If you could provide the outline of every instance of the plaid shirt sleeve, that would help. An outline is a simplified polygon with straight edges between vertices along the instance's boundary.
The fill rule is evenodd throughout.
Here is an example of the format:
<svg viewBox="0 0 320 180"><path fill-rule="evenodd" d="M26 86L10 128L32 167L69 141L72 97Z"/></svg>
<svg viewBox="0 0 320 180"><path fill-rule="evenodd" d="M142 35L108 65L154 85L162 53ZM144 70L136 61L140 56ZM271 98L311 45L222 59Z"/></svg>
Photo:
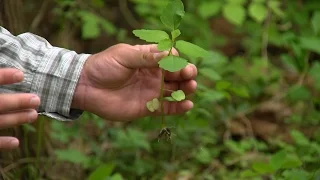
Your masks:
<svg viewBox="0 0 320 180"><path fill-rule="evenodd" d="M4 28L0 27L0 68L9 67L18 69L24 72L24 81L20 83L9 85L0 86L0 93L14 93L18 92L35 93L40 97L41 103L38 112L45 115L62 121L76 119L81 115L82 111L70 109L75 89L82 69L85 62L90 55L88 54L77 54L76 52L65 49L51 46L44 38L30 33L26 33L16 36L13 35Z"/></svg>

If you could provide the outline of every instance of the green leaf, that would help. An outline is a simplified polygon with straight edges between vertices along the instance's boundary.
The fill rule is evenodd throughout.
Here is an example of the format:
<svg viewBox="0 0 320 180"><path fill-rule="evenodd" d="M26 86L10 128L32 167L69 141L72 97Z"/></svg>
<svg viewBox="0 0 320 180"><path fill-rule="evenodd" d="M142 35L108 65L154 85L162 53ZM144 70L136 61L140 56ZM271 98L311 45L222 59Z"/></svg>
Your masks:
<svg viewBox="0 0 320 180"><path fill-rule="evenodd" d="M160 17L162 23L169 28L169 29L174 30L178 28L183 17L185 13L184 8L184 6L181 0L171 0L173 1L169 2L165 9Z"/></svg>
<svg viewBox="0 0 320 180"><path fill-rule="evenodd" d="M242 25L245 20L246 16L246 12L243 6L240 5L228 4L223 7L223 15L227 20L233 24L238 26Z"/></svg>
<svg viewBox="0 0 320 180"><path fill-rule="evenodd" d="M181 35L181 31L179 29L175 29L177 30L173 30L171 33L173 41L175 39Z"/></svg>
<svg viewBox="0 0 320 180"><path fill-rule="evenodd" d="M318 33L319 35L320 29L320 11L315 11L313 14L311 21L313 30L317 36Z"/></svg>
<svg viewBox="0 0 320 180"><path fill-rule="evenodd" d="M160 103L158 99L156 98L152 99L152 100L147 102L146 105L147 109L151 112L153 112L159 109L160 105Z"/></svg>
<svg viewBox="0 0 320 180"><path fill-rule="evenodd" d="M306 180L311 179L307 171L298 169L294 169L290 170L284 171L283 175L285 178L285 180ZM315 179L317 179L316 177Z"/></svg>
<svg viewBox="0 0 320 180"><path fill-rule="evenodd" d="M282 150L280 151L275 154L271 156L270 163L271 167L275 170L276 170L280 169L285 162L286 160L286 151Z"/></svg>
<svg viewBox="0 0 320 180"><path fill-rule="evenodd" d="M178 40L176 43L176 48L182 53L192 58L197 58L202 57L202 58L210 56L210 53L202 48L192 43L182 40Z"/></svg>
<svg viewBox="0 0 320 180"><path fill-rule="evenodd" d="M101 165L91 173L90 174L88 180L104 180L108 178L112 173L112 172L115 167L115 165L110 163L109 164L105 164Z"/></svg>
<svg viewBox="0 0 320 180"><path fill-rule="evenodd" d="M100 34L100 30L98 24L98 22L93 20L92 21L84 22L82 26L82 38L85 39L92 39L97 38Z"/></svg>
<svg viewBox="0 0 320 180"><path fill-rule="evenodd" d="M159 66L163 69L171 72L175 72L180 70L184 68L188 64L187 60L177 56L170 55L165 57L161 60L158 62Z"/></svg>
<svg viewBox="0 0 320 180"><path fill-rule="evenodd" d="M66 161L69 162L77 164L80 164L84 166L87 166L90 161L90 160L86 155L79 151L74 149L69 149L65 150L56 150L55 153L56 155L58 160Z"/></svg>
<svg viewBox="0 0 320 180"><path fill-rule="evenodd" d="M110 22L105 20L101 20L100 22L103 30L111 35L117 34L116 33L117 31L115 26L111 23Z"/></svg>
<svg viewBox="0 0 320 180"><path fill-rule="evenodd" d="M230 99L230 95L227 93L223 91L209 90L205 91L201 96L203 100L204 99L209 102L210 100L210 102L215 101L219 101L226 98L229 99Z"/></svg>
<svg viewBox="0 0 320 180"><path fill-rule="evenodd" d="M213 81L216 81L221 80L221 76L215 71L213 69L207 68L201 68L199 71L201 74Z"/></svg>
<svg viewBox="0 0 320 180"><path fill-rule="evenodd" d="M123 180L123 178L121 174L117 173L113 175L110 179L111 180Z"/></svg>
<svg viewBox="0 0 320 180"><path fill-rule="evenodd" d="M251 170L246 170L242 172L241 172L240 176L241 178L250 177L254 177L258 175L258 174L254 172Z"/></svg>
<svg viewBox="0 0 320 180"><path fill-rule="evenodd" d="M156 110L158 110L160 106L160 103L158 99L156 98L155 97L152 101L153 108Z"/></svg>
<svg viewBox="0 0 320 180"><path fill-rule="evenodd" d="M248 88L245 86L239 86L235 87L232 87L230 90L231 92L240 97L245 98L249 98L250 96L249 91L248 93Z"/></svg>
<svg viewBox="0 0 320 180"><path fill-rule="evenodd" d="M312 78L313 82L313 86L318 90L320 90L320 72L319 74L320 70L320 62L317 62L313 63L313 64L309 72L309 76Z"/></svg>
<svg viewBox="0 0 320 180"><path fill-rule="evenodd" d="M218 81L215 86L215 89L221 91L226 90L232 86L232 83L228 81L222 80L223 81Z"/></svg>
<svg viewBox="0 0 320 180"><path fill-rule="evenodd" d="M185 94L182 90L178 90L171 93L172 98L178 101L181 101L185 99L186 98Z"/></svg>
<svg viewBox="0 0 320 180"><path fill-rule="evenodd" d="M82 28L81 26L82 32L82 38L85 39L92 39L97 38L100 34L100 30L99 26L100 20L97 16L89 12L85 11L80 11L78 14L82 21Z"/></svg>
<svg viewBox="0 0 320 180"><path fill-rule="evenodd" d="M271 9L273 13L280 17L283 17L284 15L284 13L281 9L281 2L277 0L269 0L268 3L269 8Z"/></svg>
<svg viewBox="0 0 320 180"><path fill-rule="evenodd" d="M170 50L173 45L172 41L169 39L163 39L165 40L161 40L158 44L157 47L159 51L163 51Z"/></svg>
<svg viewBox="0 0 320 180"><path fill-rule="evenodd" d="M166 39L170 39L168 34L164 31L158 30L148 30L143 29L139 30L135 30L134 29L133 34L141 39L146 41L149 42L153 42L157 43L161 41Z"/></svg>
<svg viewBox="0 0 320 180"><path fill-rule="evenodd" d="M249 15L255 20L260 23L264 21L267 16L267 9L263 4L259 3L251 3L249 7Z"/></svg>
<svg viewBox="0 0 320 180"><path fill-rule="evenodd" d="M252 168L252 169L261 174L267 173L271 173L274 172L273 168L270 166L271 165L263 162L255 162L257 163L253 163Z"/></svg>
<svg viewBox="0 0 320 180"><path fill-rule="evenodd" d="M298 40L300 40L300 46L304 49L306 49L317 53L320 54L320 38L318 37L302 37Z"/></svg>
<svg viewBox="0 0 320 180"><path fill-rule="evenodd" d="M296 168L301 166L302 164L301 160L296 156L294 155L287 155L286 161L283 163L281 168L284 169Z"/></svg>
<svg viewBox="0 0 320 180"><path fill-rule="evenodd" d="M210 164L208 163L212 162L212 154L211 156L210 151L209 149L204 147L200 147L195 153L195 158L200 162L204 164Z"/></svg>
<svg viewBox="0 0 320 180"><path fill-rule="evenodd" d="M154 112L155 110L153 106L153 105L152 101L148 101L146 104L147 109L151 112Z"/></svg>
<svg viewBox="0 0 320 180"><path fill-rule="evenodd" d="M292 101L305 101L309 100L312 96L311 92L305 87L303 86L296 85L291 87L290 87L287 93L287 97Z"/></svg>
<svg viewBox="0 0 320 180"><path fill-rule="evenodd" d="M297 145L303 146L307 146L310 145L310 142L305 136L302 132L296 130L292 130L290 133L291 136Z"/></svg>
<svg viewBox="0 0 320 180"><path fill-rule="evenodd" d="M218 1L215 1L211 2L203 2L199 5L198 10L198 12L202 18L207 18L217 15L220 11L222 6L222 2Z"/></svg>

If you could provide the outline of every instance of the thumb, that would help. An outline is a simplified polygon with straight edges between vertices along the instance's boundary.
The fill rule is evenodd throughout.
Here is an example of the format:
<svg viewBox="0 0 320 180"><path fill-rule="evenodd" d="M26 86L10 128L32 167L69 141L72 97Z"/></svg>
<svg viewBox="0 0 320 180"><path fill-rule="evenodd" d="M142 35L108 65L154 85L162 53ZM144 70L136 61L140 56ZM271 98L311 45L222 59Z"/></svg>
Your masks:
<svg viewBox="0 0 320 180"><path fill-rule="evenodd" d="M127 54L127 56L128 58L123 59L128 61L127 62L123 62L125 65L126 63L129 68L152 68L160 66L158 64L158 63L162 58L168 55L168 52L151 52L134 49Z"/></svg>

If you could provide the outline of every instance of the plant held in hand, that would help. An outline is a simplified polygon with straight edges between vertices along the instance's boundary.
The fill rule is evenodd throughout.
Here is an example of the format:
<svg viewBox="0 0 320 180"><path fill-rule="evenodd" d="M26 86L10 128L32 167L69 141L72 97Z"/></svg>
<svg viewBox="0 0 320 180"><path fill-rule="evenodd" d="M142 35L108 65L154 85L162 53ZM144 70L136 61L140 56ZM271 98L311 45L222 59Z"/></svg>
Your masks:
<svg viewBox="0 0 320 180"><path fill-rule="evenodd" d="M176 39L181 35L181 31L178 28L185 14L184 5L181 0L171 0L168 4L160 17L161 21L166 28L170 30L171 37L166 31L160 30L147 30L143 29L139 30L134 30L133 34L141 39L151 43L157 43L158 51L168 51L168 56L165 57L158 62L159 66L162 70L161 86L160 91L160 96L153 99L146 103L148 110L152 112L160 110L161 114L162 124L162 128L159 134L159 139L163 137L168 140L172 139L170 130L166 126L164 114L164 110L163 101L182 101L186 98L185 94L182 90L172 91L170 97L164 97L164 91L167 91L164 88L164 77L165 71L174 72L178 71L182 69L188 65L188 61L184 58L173 55L172 51L174 47L179 50L183 54L191 58L199 58L208 56L209 54L207 51L196 45L186 41Z"/></svg>

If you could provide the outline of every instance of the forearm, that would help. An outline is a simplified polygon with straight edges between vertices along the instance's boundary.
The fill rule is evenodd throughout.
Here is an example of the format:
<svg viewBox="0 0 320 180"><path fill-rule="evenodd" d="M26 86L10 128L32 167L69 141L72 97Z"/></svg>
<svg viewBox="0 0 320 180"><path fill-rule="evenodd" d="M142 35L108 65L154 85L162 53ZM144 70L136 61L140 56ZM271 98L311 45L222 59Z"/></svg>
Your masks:
<svg viewBox="0 0 320 180"><path fill-rule="evenodd" d="M14 36L4 29L0 27L0 67L13 67L19 69L24 72L25 78L23 82L15 85L1 86L0 92L24 92L37 94L41 100L41 104L38 110L38 112L57 119L62 120L74 119L77 116L73 116L70 112L74 92L80 76L83 66L89 55L85 54L80 55L73 51L51 46L46 40L38 36L28 33L22 34L18 36Z"/></svg>

